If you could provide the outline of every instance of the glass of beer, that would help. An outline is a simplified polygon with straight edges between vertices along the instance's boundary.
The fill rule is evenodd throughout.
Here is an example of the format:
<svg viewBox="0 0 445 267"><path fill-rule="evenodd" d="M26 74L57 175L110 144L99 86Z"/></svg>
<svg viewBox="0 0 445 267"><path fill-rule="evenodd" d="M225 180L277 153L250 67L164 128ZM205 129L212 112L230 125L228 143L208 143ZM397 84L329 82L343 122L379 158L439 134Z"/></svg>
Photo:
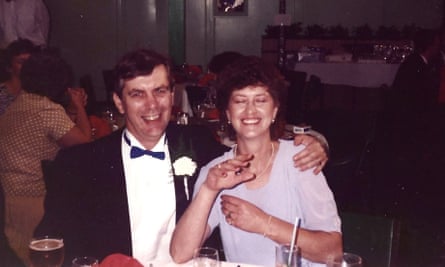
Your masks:
<svg viewBox="0 0 445 267"><path fill-rule="evenodd" d="M64 257L64 246L63 239L59 237L49 236L43 236L41 237L37 237L32 239L29 244L30 259L32 267L61 267L63 263Z"/></svg>

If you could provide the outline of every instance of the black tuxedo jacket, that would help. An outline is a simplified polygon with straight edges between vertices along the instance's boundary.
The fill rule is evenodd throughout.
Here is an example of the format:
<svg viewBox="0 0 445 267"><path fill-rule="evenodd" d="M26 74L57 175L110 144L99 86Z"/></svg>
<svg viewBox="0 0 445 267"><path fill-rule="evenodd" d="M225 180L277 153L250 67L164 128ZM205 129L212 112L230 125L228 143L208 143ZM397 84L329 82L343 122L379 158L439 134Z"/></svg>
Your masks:
<svg viewBox="0 0 445 267"><path fill-rule="evenodd" d="M77 146L60 151L53 162L42 162L47 190L47 195L45 201L45 215L35 234L43 235L54 234L63 236L65 245L65 263L69 262L76 256L93 256L101 259L110 254L119 252L128 255L132 255L130 227L126 187L121 152L121 140L122 130L94 142ZM222 154L228 148L218 143L207 128L196 126L182 126L171 124L166 131L170 155L172 162L182 156L187 156L194 160L198 166L194 176L190 178L189 189L191 195L200 168L214 158ZM178 220L190 202L186 198L184 187L183 178L175 176L176 208L176 216Z"/></svg>
<svg viewBox="0 0 445 267"><path fill-rule="evenodd" d="M437 100L440 82L439 66L433 62L426 64L419 53L411 53L399 67L392 85L395 94L393 102L399 110L417 111L424 111L429 109L436 104Z"/></svg>

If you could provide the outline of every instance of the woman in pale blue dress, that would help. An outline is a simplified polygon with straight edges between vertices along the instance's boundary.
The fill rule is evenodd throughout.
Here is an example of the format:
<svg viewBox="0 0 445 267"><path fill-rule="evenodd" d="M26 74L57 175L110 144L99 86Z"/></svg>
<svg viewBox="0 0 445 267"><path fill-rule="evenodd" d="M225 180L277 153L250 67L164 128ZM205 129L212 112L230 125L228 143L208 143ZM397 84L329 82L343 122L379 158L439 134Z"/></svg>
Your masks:
<svg viewBox="0 0 445 267"><path fill-rule="evenodd" d="M194 250L202 245L216 226L220 227L224 250L228 261L267 266L275 266L275 247L280 244L287 244L291 242L293 226L296 217L301 218L301 228L295 245L300 248L303 261L307 265L322 266L331 258L342 253L341 225L333 195L322 173L316 174L311 170L301 171L295 168L292 161L292 155L301 150L303 146L294 146L292 141L278 140L281 113L280 103L284 103L282 96L287 84L276 68L255 57L245 57L228 66L220 75L216 85L220 110L224 110L227 121L233 128L237 144L230 151L215 159L201 170L194 192L194 199L178 223L171 244L171 255L176 262L184 262L192 258Z"/></svg>

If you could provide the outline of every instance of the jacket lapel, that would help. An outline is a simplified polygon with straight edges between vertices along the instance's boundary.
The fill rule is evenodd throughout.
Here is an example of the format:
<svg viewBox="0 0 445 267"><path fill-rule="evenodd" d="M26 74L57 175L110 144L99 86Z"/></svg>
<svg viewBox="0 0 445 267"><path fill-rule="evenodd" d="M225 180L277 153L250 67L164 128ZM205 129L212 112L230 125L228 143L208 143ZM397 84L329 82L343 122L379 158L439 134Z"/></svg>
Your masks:
<svg viewBox="0 0 445 267"><path fill-rule="evenodd" d="M192 177L185 177L181 175L176 175L175 171L173 167L173 163L178 159L184 156L189 158L196 162L195 155L191 142L191 138L187 138L184 134L184 132L176 126L171 124L167 127L166 134L167 138L170 157L174 179L175 192L176 200L176 220L177 222L191 201L194 183L196 179L199 168L199 166ZM187 181L183 180L187 178Z"/></svg>

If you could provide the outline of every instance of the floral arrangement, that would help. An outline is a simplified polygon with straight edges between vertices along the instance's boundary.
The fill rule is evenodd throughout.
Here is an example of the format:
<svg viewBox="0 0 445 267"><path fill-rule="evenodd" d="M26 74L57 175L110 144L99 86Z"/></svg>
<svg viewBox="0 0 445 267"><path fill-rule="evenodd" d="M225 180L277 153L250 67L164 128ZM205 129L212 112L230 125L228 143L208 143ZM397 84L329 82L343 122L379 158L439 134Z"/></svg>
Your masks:
<svg viewBox="0 0 445 267"><path fill-rule="evenodd" d="M188 186L188 181L189 177L193 176L197 168L197 165L195 161L194 161L190 158L186 156L183 156L175 160L173 164L173 168L175 175L179 176L183 176L184 187L187 199L188 201L190 198Z"/></svg>

